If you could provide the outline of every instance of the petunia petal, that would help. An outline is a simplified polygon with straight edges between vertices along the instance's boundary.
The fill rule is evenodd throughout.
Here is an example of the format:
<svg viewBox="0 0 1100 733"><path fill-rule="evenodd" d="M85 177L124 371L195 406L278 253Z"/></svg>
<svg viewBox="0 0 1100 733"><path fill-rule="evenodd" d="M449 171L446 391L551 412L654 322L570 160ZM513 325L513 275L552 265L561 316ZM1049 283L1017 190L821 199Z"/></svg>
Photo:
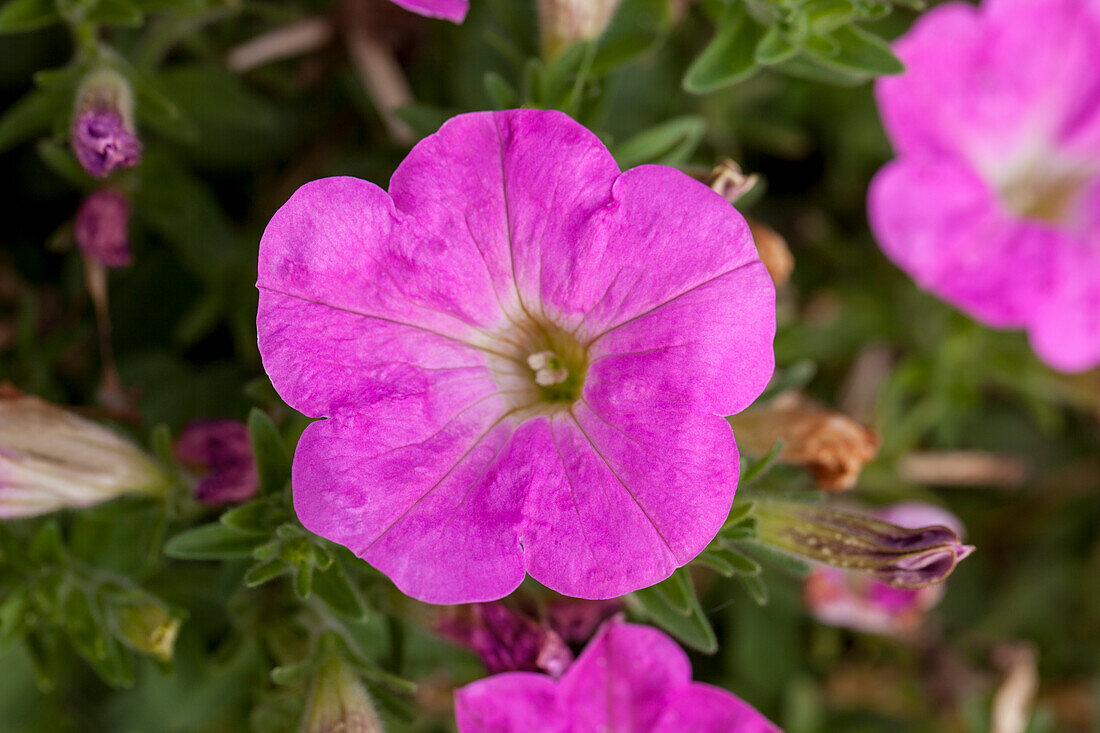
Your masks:
<svg viewBox="0 0 1100 733"><path fill-rule="evenodd" d="M444 408L416 396L377 405L366 415L343 415L311 424L300 439L293 466L294 504L299 518L309 530L343 544L389 576L403 592L426 602L449 603L495 600L509 594L525 576L516 530L526 485L507 473L519 467L496 460L507 446L514 426L505 419L501 397L491 395L477 399L452 399Z"/></svg>
<svg viewBox="0 0 1100 733"><path fill-rule="evenodd" d="M748 407L766 386L774 371L774 353L771 346L776 330L773 284L762 262L754 259L603 332L591 345L589 354L591 375L585 393L598 384L620 391L615 400L632 401L637 412L649 409L646 400L676 394L681 404L705 415L732 415ZM684 374L693 374L691 381L684 379Z"/></svg>
<svg viewBox="0 0 1100 733"><path fill-rule="evenodd" d="M1081 151L1083 145L1093 150L1100 141L1100 119L1088 113L1095 109L1100 83L1094 71L1100 44L1096 11L1080 0L1051 0L1044 2L1001 0L977 8L965 3L947 3L924 13L894 48L907 67L906 74L880 79L875 88L884 123L898 151L904 154L937 154L961 156L989 173L1011 166L1017 154L1028 155L1038 142L1061 140Z"/></svg>
<svg viewBox="0 0 1100 733"><path fill-rule="evenodd" d="M688 731L695 733L781 733L780 729L768 720L751 706L736 696L722 689L709 685L693 683L673 700L652 730L653 733L681 733Z"/></svg>
<svg viewBox="0 0 1100 733"><path fill-rule="evenodd" d="M469 0L392 0L398 5L408 10L425 16L442 18L457 23L463 22L469 9Z"/></svg>
<svg viewBox="0 0 1100 733"><path fill-rule="evenodd" d="M566 242L538 241L542 264L539 284L545 304L567 315L579 314L577 330L580 337L593 341L609 329L656 310L720 279L740 279L739 269L759 260L746 222L726 200L706 186L676 170L660 166L643 166L624 172L614 183L611 200ZM774 290L769 284L749 306L753 313L774 310Z"/></svg>
<svg viewBox="0 0 1100 733"><path fill-rule="evenodd" d="M579 234L593 214L610 204L612 184L620 172L610 154L595 135L562 113L531 110L465 114L447 121L440 130L417 145L396 171L389 187L397 208L415 218L426 232L445 240L461 239L473 250L481 253L483 270L488 272L503 307L515 317L525 311L541 315L542 307L538 281L543 263L540 256L547 250L547 261L557 267L573 267ZM571 281L571 288L591 288L588 273Z"/></svg>
<svg viewBox="0 0 1100 733"><path fill-rule="evenodd" d="M516 446L533 459L528 462L532 486L524 509L525 523L521 533L527 570L537 581L565 595L587 598L611 598L660 581L686 560L675 557L664 534L672 536L681 547L681 532L662 515L657 518L630 487L624 485L567 412L551 418L543 417L525 424L517 433Z"/></svg>
<svg viewBox="0 0 1100 733"><path fill-rule="evenodd" d="M558 700L557 686L552 678L545 675L522 672L513 672L482 679L455 692L455 710L458 729L463 733L575 733Z"/></svg>
<svg viewBox="0 0 1100 733"><path fill-rule="evenodd" d="M1083 371L1100 363L1100 256L1083 244L1069 249L1062 263L1063 270L1059 277L1060 287L1038 307L1029 329L1032 344L1037 354L1054 368L1069 372Z"/></svg>
<svg viewBox="0 0 1100 733"><path fill-rule="evenodd" d="M664 711L691 682L691 667L686 653L668 637L652 627L610 621L590 643L559 681L559 695L577 731L613 730L624 733L645 733L651 730Z"/></svg>
<svg viewBox="0 0 1100 733"><path fill-rule="evenodd" d="M947 161L903 158L891 162L876 175L870 187L868 204L871 226L883 250L919 284L990 324L1003 327L1024 325L1036 301L1046 297L1053 273L1052 268L1063 234L1043 224L1014 219L1005 213L986 185L964 166Z"/></svg>

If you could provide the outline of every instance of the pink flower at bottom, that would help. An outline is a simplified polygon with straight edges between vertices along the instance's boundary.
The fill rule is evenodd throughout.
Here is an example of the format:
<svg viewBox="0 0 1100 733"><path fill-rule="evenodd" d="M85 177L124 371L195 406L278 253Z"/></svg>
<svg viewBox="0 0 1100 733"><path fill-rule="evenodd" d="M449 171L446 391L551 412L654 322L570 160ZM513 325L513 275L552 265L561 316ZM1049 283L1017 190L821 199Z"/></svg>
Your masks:
<svg viewBox="0 0 1100 733"><path fill-rule="evenodd" d="M125 196L114 190L102 189L89 194L80 205L74 223L74 237L83 255L108 267L124 267L131 263L128 231L130 216L130 206Z"/></svg>
<svg viewBox="0 0 1100 733"><path fill-rule="evenodd" d="M863 632L885 634L904 634L920 626L926 612L939 603L946 591L943 583L918 589L897 588L860 573L829 566L817 566L806 579L803 593L806 604L814 618L823 624L844 627ZM877 519L909 529L937 526L948 527L961 538L965 532L959 519L945 509L922 502L901 502L878 508L873 514ZM962 547L958 557L960 561L973 550L969 547Z"/></svg>
<svg viewBox="0 0 1100 733"><path fill-rule="evenodd" d="M445 19L457 23L463 23L469 8L469 0L392 0L395 4L412 12L427 16Z"/></svg>
<svg viewBox="0 0 1100 733"><path fill-rule="evenodd" d="M878 80L876 91L883 123L899 157L879 172L870 187L868 205L871 225L885 253L922 286L992 327L1026 329L1037 354L1054 368L1073 372L1100 364L1100 73L1100 3L1095 0L985 0L981 8L954 1L929 10L894 47L908 69L903 74Z"/></svg>
<svg viewBox="0 0 1100 733"><path fill-rule="evenodd" d="M387 192L363 180L333 177L306 184L272 217L259 246L259 353L276 389L291 407L318 419L306 428L296 448L292 477L294 507L307 529L345 546L390 577L403 592L423 601L448 604L496 600L512 592L528 574L547 587L572 597L611 598L654 584L694 558L710 542L728 515L738 479L737 445L725 416L740 411L758 396L773 372L774 288L741 215L709 187L671 168L645 165L622 173L603 144L587 129L557 111L520 110L459 115L416 146L396 170Z"/></svg>
<svg viewBox="0 0 1100 733"><path fill-rule="evenodd" d="M515 672L498 675L467 685L456 692L456 718L460 733L590 733L598 730L621 733L779 733L779 729L741 699L723 689L692 681L689 658L671 639L653 627L611 621L606 625L559 680L535 673Z"/></svg>

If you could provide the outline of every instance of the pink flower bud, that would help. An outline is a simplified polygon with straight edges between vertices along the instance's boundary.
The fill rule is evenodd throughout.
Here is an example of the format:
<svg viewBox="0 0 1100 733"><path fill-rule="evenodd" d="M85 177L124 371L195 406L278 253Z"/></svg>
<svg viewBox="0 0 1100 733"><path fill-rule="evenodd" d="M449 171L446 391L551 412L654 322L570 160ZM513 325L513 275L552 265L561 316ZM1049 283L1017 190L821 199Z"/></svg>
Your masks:
<svg viewBox="0 0 1100 733"><path fill-rule="evenodd" d="M129 265L131 261L128 238L128 228L130 209L127 199L119 192L102 188L86 197L77 212L74 230L76 242L85 256L108 267L121 267Z"/></svg>
<svg viewBox="0 0 1100 733"><path fill-rule="evenodd" d="M134 133L132 93L126 80L117 72L103 69L90 73L83 82L77 96L77 102L71 130L70 141L75 156L85 170L94 177L103 178L116 168L132 167L140 161L143 146Z"/></svg>
<svg viewBox="0 0 1100 733"><path fill-rule="evenodd" d="M557 633L527 616L516 611L501 603L472 604L456 611L439 624L440 634L469 648L480 656L490 674L511 671L543 671L554 677L560 676L573 661L572 652Z"/></svg>
<svg viewBox="0 0 1100 733"><path fill-rule="evenodd" d="M195 489L195 498L200 502L212 505L246 501L257 492L259 484L259 478L246 426L241 422L233 420L195 421L185 429L176 444L176 452L183 463L204 473Z"/></svg>

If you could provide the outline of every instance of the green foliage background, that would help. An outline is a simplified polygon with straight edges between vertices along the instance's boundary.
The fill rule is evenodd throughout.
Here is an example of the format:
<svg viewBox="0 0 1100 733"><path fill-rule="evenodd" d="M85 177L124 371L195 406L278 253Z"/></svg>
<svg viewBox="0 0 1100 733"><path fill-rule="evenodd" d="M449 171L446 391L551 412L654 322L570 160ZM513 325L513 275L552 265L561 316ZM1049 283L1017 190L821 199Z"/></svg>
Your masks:
<svg viewBox="0 0 1100 733"><path fill-rule="evenodd" d="M324 175L354 175L384 185L408 148L392 141L349 63L340 37L318 50L240 74L228 72L224 56L233 46L298 18L340 12L332 3L195 0L7 0L0 13L0 190L0 378L60 404L95 406L99 371L94 322L70 228L82 192L94 188L67 151L65 137L75 87L98 30L134 83L145 158L116 179L132 196L134 266L111 274L111 309L118 368L140 416L118 426L151 447L196 418L248 418L267 484L261 505L161 553L163 539L217 520L217 512L180 500L169 505L129 500L55 518L6 522L0 534L0 731L186 731L295 730L315 642L307 629L331 624L352 647L393 731L451 729L448 689L483 674L476 658L432 634L428 608L402 598L386 580L340 549L305 535L286 508L286 461L304 421L280 404L263 375L254 341L256 244L268 218L299 184ZM677 21L667 0L626 0L604 38L541 61L534 0L476 0L464 26L421 20L375 5L388 21L382 36L407 72L417 102L400 113L420 137L457 112L524 105L563 108L601 136L625 166L660 161L702 176L720 157L732 157L767 180L745 210L787 236L797 261L792 283L781 292L777 359L782 371L826 404L838 404L855 360L870 347L890 355L892 367L875 400L873 422L884 444L852 496L869 503L916 497L946 504L962 517L978 550L950 579L948 595L916 642L902 643L819 626L802 611L798 578L765 562L764 583L746 586L703 569L695 575L699 611L720 644L716 654L695 653L696 677L735 690L792 733L987 731L990 696L1002 677L993 652L1007 641L1035 644L1043 686L1030 731L1100 731L1100 375L1065 378L1040 366L1019 334L990 332L915 288L878 250L867 229L863 202L868 178L892 154L878 122L868 79L898 67L879 37L894 38L918 13L861 0L717 0L699 3ZM87 582L93 596L114 583L142 588L186 615L171 666L128 651L97 628L111 604L91 602L92 626L76 631L73 608L46 613L50 575ZM906 485L895 470L898 459L914 449L979 449L1024 456L1033 470L1022 487L940 488ZM810 489L808 477L778 466L757 480L757 491ZM24 619L21 592L43 592L37 617ZM423 683L415 696L403 680Z"/></svg>

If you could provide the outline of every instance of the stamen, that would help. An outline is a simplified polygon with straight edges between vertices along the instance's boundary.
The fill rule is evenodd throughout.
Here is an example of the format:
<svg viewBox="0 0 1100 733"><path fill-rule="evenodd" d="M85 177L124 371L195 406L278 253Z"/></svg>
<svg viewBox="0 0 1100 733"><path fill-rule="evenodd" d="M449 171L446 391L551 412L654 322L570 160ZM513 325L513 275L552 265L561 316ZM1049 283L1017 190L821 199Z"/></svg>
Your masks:
<svg viewBox="0 0 1100 733"><path fill-rule="evenodd" d="M559 357L553 352L548 350L530 354L527 359L528 366L535 372L535 381L538 385L546 387L563 383L569 376L569 372Z"/></svg>

